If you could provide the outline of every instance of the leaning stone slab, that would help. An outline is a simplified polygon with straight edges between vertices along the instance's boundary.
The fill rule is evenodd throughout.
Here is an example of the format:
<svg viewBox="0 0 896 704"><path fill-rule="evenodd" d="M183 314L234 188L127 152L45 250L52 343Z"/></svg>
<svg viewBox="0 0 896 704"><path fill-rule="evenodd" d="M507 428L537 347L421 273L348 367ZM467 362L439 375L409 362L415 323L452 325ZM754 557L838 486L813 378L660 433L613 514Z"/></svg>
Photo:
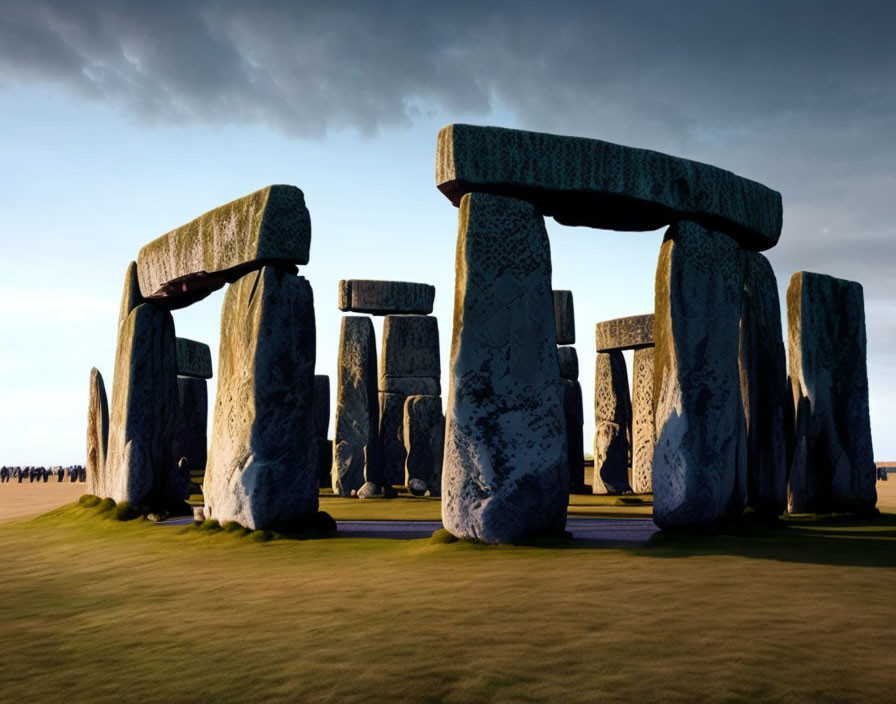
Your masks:
<svg viewBox="0 0 896 704"><path fill-rule="evenodd" d="M329 429L330 407L330 381L328 375L315 375L314 380L313 407L315 436L319 438L327 438Z"/></svg>
<svg viewBox="0 0 896 704"><path fill-rule="evenodd" d="M516 543L535 535L561 532L565 526L569 476L563 408L563 390L558 368L552 299L550 248L543 218L530 203L475 192L464 197L460 203L455 302L446 421L442 514L444 527L456 536L492 543Z"/></svg>
<svg viewBox="0 0 896 704"><path fill-rule="evenodd" d="M594 409L595 426L594 449L594 471L592 488L593 494L620 494L631 491L628 474L628 469L631 435L631 406L626 363L621 350L607 353L599 353L596 359Z"/></svg>
<svg viewBox="0 0 896 704"><path fill-rule="evenodd" d="M585 493L586 489L584 465L583 426L584 419L582 390L578 380L563 379L564 396L564 415L566 427L569 475L569 493Z"/></svg>
<svg viewBox="0 0 896 704"><path fill-rule="evenodd" d="M545 215L552 215L559 223L618 230L654 230L679 220L691 220L733 236L747 249L764 250L776 245L782 228L782 207L780 194L762 185L713 166L644 149L638 149L597 140L501 128L453 124L439 132L436 160L436 183L440 190L457 206L465 193L481 192L527 200Z"/></svg>
<svg viewBox="0 0 896 704"><path fill-rule="evenodd" d="M202 379L209 379L213 377L210 349L207 344L189 339L178 337L176 341L176 352L179 376L185 376L196 377Z"/></svg>
<svg viewBox="0 0 896 704"><path fill-rule="evenodd" d="M575 328L573 295L571 291L565 290L554 290L553 294L554 316L557 341L557 345L570 345L575 343Z"/></svg>
<svg viewBox="0 0 896 704"><path fill-rule="evenodd" d="M218 381L210 449L204 487L207 517L223 522L234 521L253 530L290 525L318 511L318 476L316 440L314 436L313 398L316 336L312 289L305 278L268 265L245 276L228 288L222 307Z"/></svg>
<svg viewBox="0 0 896 704"><path fill-rule="evenodd" d="M204 469L207 462L207 433L208 403L207 382L204 378L177 376L178 392L178 422L175 430L173 452L174 458L179 462L181 458L187 458L187 466L190 471Z"/></svg>
<svg viewBox="0 0 896 704"><path fill-rule="evenodd" d="M229 282L234 282L251 271L273 263L289 266L308 263L311 234L310 218L301 189L288 185L272 185L212 210L152 241L139 251L138 262L141 295L168 308L180 308L203 298Z"/></svg>
<svg viewBox="0 0 896 704"><path fill-rule="evenodd" d="M654 314L648 314L635 316L614 319L597 323L595 327L595 344L597 352L610 352L618 350L634 350L654 346Z"/></svg>
<svg viewBox="0 0 896 704"><path fill-rule="evenodd" d="M379 372L381 377L418 377L439 378L441 373L439 347L438 321L435 317L424 315L388 315L384 318Z"/></svg>
<svg viewBox="0 0 896 704"><path fill-rule="evenodd" d="M408 397L405 401L403 412L403 440L406 451L406 483L409 488L413 480L423 481L426 487L421 494L427 490L434 496L440 495L444 439L444 419L441 400L438 396L418 395ZM420 487L415 485L416 491L420 492Z"/></svg>
<svg viewBox="0 0 896 704"><path fill-rule="evenodd" d="M786 509L787 458L787 405L792 402L787 393L787 370L781 324L781 315L776 279L770 263L762 254L747 251L743 254L744 272L744 287L740 328L740 345L739 362L741 390L746 428L747 456L747 502L755 511L773 516L781 514Z"/></svg>
<svg viewBox="0 0 896 704"><path fill-rule="evenodd" d="M332 481L332 489L337 495L348 496L362 487L366 480L378 485L382 483L382 449L379 442L379 404L377 386L377 363L375 333L371 319L365 316L343 316L342 321L338 360Z"/></svg>
<svg viewBox="0 0 896 704"><path fill-rule="evenodd" d="M108 496L106 485L105 464L108 445L109 423L109 412L106 392L102 376L96 368L92 368L90 375L90 384L87 420L87 437L86 470L88 489L88 493L100 496Z"/></svg>
<svg viewBox="0 0 896 704"><path fill-rule="evenodd" d="M379 390L382 392L394 393L406 396L423 395L432 395L437 396L441 394L441 386L439 378L417 377L380 377L379 384Z"/></svg>
<svg viewBox="0 0 896 704"><path fill-rule="evenodd" d="M742 514L746 499L746 442L738 365L739 329L743 283L742 253L735 240L687 221L670 227L661 248L656 277L654 384L656 439L653 470L654 522L661 528L692 528L709 525L729 516Z"/></svg>
<svg viewBox="0 0 896 704"><path fill-rule="evenodd" d="M132 309L120 326L110 413L109 439L104 481L97 483L98 495L137 506L169 506L188 498L188 481L177 468L177 459L173 455L173 445L178 419L178 402L176 348L173 318L170 313L145 302Z"/></svg>
<svg viewBox="0 0 896 704"><path fill-rule="evenodd" d="M575 347L569 346L562 346L557 348L558 360L561 378L569 380L577 380L579 376L579 366L577 354Z"/></svg>
<svg viewBox="0 0 896 704"><path fill-rule="evenodd" d="M383 454L383 469L386 485L405 485L405 472L406 452L404 443L403 428L404 423L403 414L406 396L394 393L379 393L380 417L379 438Z"/></svg>
<svg viewBox="0 0 896 704"><path fill-rule="evenodd" d="M435 287L428 284L396 281L350 279L339 281L339 310L377 315L404 314L430 314L433 309Z"/></svg>
<svg viewBox="0 0 896 704"><path fill-rule="evenodd" d="M631 476L632 490L636 493L652 493L652 473L655 444L654 394L654 348L648 347L635 350L633 357L632 412L632 440L631 459L632 465Z"/></svg>
<svg viewBox="0 0 896 704"><path fill-rule="evenodd" d="M838 511L865 512L873 510L876 503L876 476L870 427L863 290L859 283L810 272L797 272L792 277L787 291L789 364L796 433L788 490L789 511L793 513Z"/></svg>

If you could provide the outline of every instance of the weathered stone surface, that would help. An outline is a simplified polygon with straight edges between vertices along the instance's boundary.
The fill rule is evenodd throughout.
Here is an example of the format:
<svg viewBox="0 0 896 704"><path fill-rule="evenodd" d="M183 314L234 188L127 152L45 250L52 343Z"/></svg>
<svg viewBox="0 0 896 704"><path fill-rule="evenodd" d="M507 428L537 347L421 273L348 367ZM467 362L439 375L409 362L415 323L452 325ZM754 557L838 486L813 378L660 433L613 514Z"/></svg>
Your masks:
<svg viewBox="0 0 896 704"><path fill-rule="evenodd" d="M340 310L377 315L402 314L430 314L433 309L435 287L428 284L396 281L349 279L339 281L339 302L338 306Z"/></svg>
<svg viewBox="0 0 896 704"><path fill-rule="evenodd" d="M228 282L234 282L249 272L271 263L289 266L308 263L311 234L310 218L302 191L292 185L272 185L210 211L187 224L173 230L144 246L138 256L140 291L144 297L168 308L180 308L205 297Z"/></svg>
<svg viewBox="0 0 896 704"><path fill-rule="evenodd" d="M868 512L876 505L876 477L870 428L863 290L859 283L808 272L797 272L792 276L787 293L788 321L789 369L795 418L795 444L788 488L788 510L793 513L840 511Z"/></svg>
<svg viewBox="0 0 896 704"><path fill-rule="evenodd" d="M188 481L178 470L173 445L178 419L178 398L174 324L171 314L147 302L132 309L119 328L110 416L109 439L104 481L97 484L98 495L137 506L169 505L187 498Z"/></svg>
<svg viewBox="0 0 896 704"><path fill-rule="evenodd" d="M688 528L711 524L730 515L740 515L746 503L746 439L738 369L739 325L743 287L742 253L736 242L720 233L709 231L695 223L683 222L670 227L661 248L656 277L654 384L656 435L653 472L654 520L660 528Z"/></svg>
<svg viewBox="0 0 896 704"><path fill-rule="evenodd" d="M787 442L785 433L787 418L786 407L790 402L787 393L787 373L776 279L769 261L761 254L746 251L743 255L744 273L744 287L741 316L739 365L741 390L746 428L747 458L747 503L758 512L774 516L783 512L786 506L787 460Z"/></svg>
<svg viewBox="0 0 896 704"><path fill-rule="evenodd" d="M417 395L406 398L403 411L403 441L406 452L406 484L410 488L413 480L425 482L424 493L428 488L433 496L440 494L444 440L444 429L445 421L442 409L441 399L437 396Z"/></svg>
<svg viewBox="0 0 896 704"><path fill-rule="evenodd" d="M617 350L634 350L653 346L654 342L654 314L647 314L610 320L597 323L595 327L595 344L597 352L609 352Z"/></svg>
<svg viewBox="0 0 896 704"><path fill-rule="evenodd" d="M636 349L633 356L632 413L632 449L631 453L632 463L631 476L632 490L636 493L650 493L652 489L652 472L655 441L654 400L654 347Z"/></svg>
<svg viewBox="0 0 896 704"><path fill-rule="evenodd" d="M569 346L562 346L557 348L558 359L560 374L561 378L569 380L577 380L579 376L579 366L577 354L575 347Z"/></svg>
<svg viewBox="0 0 896 704"><path fill-rule="evenodd" d="M379 438L383 454L383 470L385 479L384 484L393 485L404 485L405 471L406 453L403 436L403 411L406 398L403 394L387 393L380 392L379 396L380 414Z"/></svg>
<svg viewBox="0 0 896 704"><path fill-rule="evenodd" d="M382 483L382 450L379 440L379 404L377 388L377 363L375 334L371 319L365 316L343 316L339 350L337 379L332 487L335 494L346 496L359 489L368 480L378 484Z"/></svg>
<svg viewBox="0 0 896 704"><path fill-rule="evenodd" d="M618 230L654 230L679 220L690 220L733 235L746 249L763 250L776 245L782 228L782 207L780 194L758 183L713 166L644 149L638 149L592 139L579 138L501 128L453 124L439 132L436 160L436 183L440 190L457 206L465 193L480 192L522 199L534 204L541 213L553 216L559 223Z"/></svg>
<svg viewBox="0 0 896 704"><path fill-rule="evenodd" d="M189 339L178 337L176 341L176 352L178 368L178 375L195 377L203 379L209 379L213 377L210 349L207 344Z"/></svg>
<svg viewBox="0 0 896 704"><path fill-rule="evenodd" d="M628 385L627 367L621 351L597 354L595 369L594 417L595 421L593 494L620 494L631 491L628 474L631 433L631 403Z"/></svg>
<svg viewBox="0 0 896 704"><path fill-rule="evenodd" d="M551 287L550 246L542 217L533 206L518 200L477 193L464 196L460 204L456 267L455 305L446 422L442 512L444 527L456 536L492 543L514 543L538 534L558 532L565 528L569 476L563 408L563 390L558 368Z"/></svg>
<svg viewBox="0 0 896 704"><path fill-rule="evenodd" d="M144 302L144 300L140 292L136 262L131 262L127 268L120 305L118 322L120 327L133 309Z"/></svg>
<svg viewBox="0 0 896 704"><path fill-rule="evenodd" d="M313 409L315 436L319 438L327 438L329 429L330 409L330 381L328 375L314 375Z"/></svg>
<svg viewBox="0 0 896 704"><path fill-rule="evenodd" d="M207 381L203 378L177 376L178 394L178 420L173 442L173 455L176 461L186 457L189 471L205 469L207 459L207 432L208 404Z"/></svg>
<svg viewBox="0 0 896 704"><path fill-rule="evenodd" d="M109 412L106 392L102 376L96 368L92 368L90 375L89 400L87 418L87 452L86 469L88 488L88 493L101 496L108 495L105 483L105 464L108 445L109 425Z"/></svg>
<svg viewBox="0 0 896 704"><path fill-rule="evenodd" d="M441 394L441 386L439 378L415 377L380 377L379 382L379 390L382 392L397 393L405 396L422 395L435 395L437 396Z"/></svg>
<svg viewBox="0 0 896 704"><path fill-rule="evenodd" d="M204 488L207 515L222 522L235 521L253 530L287 525L318 512L318 483L317 450L314 429L313 400L316 334L312 291L307 279L267 265L259 271L248 274L228 288L222 308L218 383L210 448Z"/></svg>
<svg viewBox="0 0 896 704"><path fill-rule="evenodd" d="M585 493L587 488L585 482L583 435L583 424L584 420L582 391L580 383L576 380L564 379L563 383L564 393L564 415L566 427L569 475L569 493Z"/></svg>
<svg viewBox="0 0 896 704"><path fill-rule="evenodd" d="M384 318L379 372L381 377L420 377L439 378L441 373L439 347L438 321L435 317L423 315L389 315Z"/></svg>
<svg viewBox="0 0 896 704"><path fill-rule="evenodd" d="M575 344L575 325L573 295L571 291L565 290L553 290L553 300L555 327L556 336L558 345L568 345Z"/></svg>

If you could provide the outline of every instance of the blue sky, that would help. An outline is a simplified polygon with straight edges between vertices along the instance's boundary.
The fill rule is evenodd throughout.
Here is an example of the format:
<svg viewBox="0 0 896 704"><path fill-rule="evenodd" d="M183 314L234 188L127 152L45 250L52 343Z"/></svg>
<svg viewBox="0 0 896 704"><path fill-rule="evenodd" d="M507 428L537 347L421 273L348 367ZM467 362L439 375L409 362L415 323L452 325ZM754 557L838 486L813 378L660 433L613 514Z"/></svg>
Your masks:
<svg viewBox="0 0 896 704"><path fill-rule="evenodd" d="M444 371L450 339L456 211L434 186L435 135L444 124L465 121L596 137L707 161L782 191L785 223L780 245L768 253L783 293L792 272L802 268L857 280L865 285L873 436L877 460L896 459L896 365L895 267L896 53L881 26L894 18L886 3L759 3L681 3L673 14L664 3L560 3L549 12L538 5L436 8L388 2L375 12L349 3L267 5L262 13L239 3L140 4L0 3L0 259L7 265L0 281L0 464L83 463L89 369L97 365L111 387L117 311L125 267L144 243L211 208L271 183L291 183L303 189L312 219L311 261L302 271L314 288L318 326L317 373L334 374L341 313L336 308L337 280L350 277L424 281L435 285ZM574 290L582 386L586 397L586 445L594 431L588 401L593 385L593 326L596 321L651 311L656 258L662 233L617 233L559 226L549 219L555 287ZM178 334L208 342L216 358L221 292L174 315Z"/></svg>

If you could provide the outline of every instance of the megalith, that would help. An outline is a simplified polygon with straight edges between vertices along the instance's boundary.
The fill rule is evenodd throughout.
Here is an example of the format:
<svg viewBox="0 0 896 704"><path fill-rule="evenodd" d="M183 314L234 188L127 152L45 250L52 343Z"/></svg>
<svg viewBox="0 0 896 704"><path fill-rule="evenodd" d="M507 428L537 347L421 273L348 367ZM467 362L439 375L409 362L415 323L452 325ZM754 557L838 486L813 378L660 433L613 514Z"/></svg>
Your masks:
<svg viewBox="0 0 896 704"><path fill-rule="evenodd" d="M253 530L288 526L318 511L318 489L313 404L315 356L315 324L312 289L306 278L270 265L239 279L227 289L222 309L218 383L210 448L204 486L206 516L223 522L234 521Z"/></svg>
<svg viewBox="0 0 896 704"><path fill-rule="evenodd" d="M203 378L179 375L177 379L178 397L178 420L174 435L173 456L178 463L182 457L187 459L187 466L190 471L197 471L205 468L207 461L207 434L208 402L207 381Z"/></svg>
<svg viewBox="0 0 896 704"><path fill-rule="evenodd" d="M791 513L845 511L862 513L873 511L876 503L876 476L870 427L863 290L859 283L810 272L797 272L792 276L787 293L789 368L795 423L794 449L788 488L788 509Z"/></svg>
<svg viewBox="0 0 896 704"><path fill-rule="evenodd" d="M595 422L594 455L594 466L592 490L594 494L620 494L631 491L628 473L631 436L631 406L626 363L621 351L616 350L611 352L602 352L597 354L595 368L594 416Z"/></svg>
<svg viewBox="0 0 896 704"><path fill-rule="evenodd" d="M425 485L425 490L436 496L440 495L444 442L444 430L445 420L440 396L416 395L408 397L405 401L403 412L403 439L406 451L406 483L410 488L412 480L422 481Z"/></svg>
<svg viewBox="0 0 896 704"><path fill-rule="evenodd" d="M652 493L652 470L655 445L654 406L654 347L635 349L633 356L632 409L631 485L634 493Z"/></svg>
<svg viewBox="0 0 896 704"><path fill-rule="evenodd" d="M86 469L88 488L88 493L103 496L108 495L105 480L105 464L108 445L109 425L109 412L106 392L102 376L96 368L92 368L90 374L89 398L87 418L87 438Z"/></svg>
<svg viewBox="0 0 896 704"><path fill-rule="evenodd" d="M654 336L656 345L654 383L656 443L653 470L654 520L660 528L694 528L711 524L731 515L740 515L746 502L746 443L738 364L740 315L743 289L742 251L733 239L686 220L669 227L661 247L656 278Z"/></svg>
<svg viewBox="0 0 896 704"><path fill-rule="evenodd" d="M377 361L375 335L371 319L365 316L343 316L342 321L338 362L332 478L332 489L337 495L346 496L359 489L367 480L379 485L383 482L382 467L382 449L379 442L379 403L377 385Z"/></svg>
<svg viewBox="0 0 896 704"><path fill-rule="evenodd" d="M568 469L562 383L558 369L552 295L550 247L543 218L531 204L511 198L474 193L461 198L457 247L454 323L452 337L442 487L442 514L444 527L455 536L491 543L515 543L536 535L564 530L568 497Z"/></svg>

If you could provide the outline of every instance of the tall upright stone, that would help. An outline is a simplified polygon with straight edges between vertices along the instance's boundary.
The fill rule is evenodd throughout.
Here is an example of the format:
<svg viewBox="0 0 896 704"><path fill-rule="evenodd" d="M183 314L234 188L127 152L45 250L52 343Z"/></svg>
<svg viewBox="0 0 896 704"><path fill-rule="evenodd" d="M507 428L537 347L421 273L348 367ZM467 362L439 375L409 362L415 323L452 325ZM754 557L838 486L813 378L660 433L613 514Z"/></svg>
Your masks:
<svg viewBox="0 0 896 704"><path fill-rule="evenodd" d="M376 484L382 484L382 449L378 439L379 425L379 404L377 386L377 360L375 334L371 319L365 316L343 316L339 348L332 475L332 487L335 494L346 496L359 489L368 480Z"/></svg>
<svg viewBox="0 0 896 704"><path fill-rule="evenodd" d="M743 288L743 271L741 251L734 239L684 220L669 228L661 248L657 270L654 332L655 358L656 445L653 470L654 520L660 528L691 528L712 524L730 515L740 515L746 503L746 441L738 364L739 326Z"/></svg>
<svg viewBox="0 0 896 704"><path fill-rule="evenodd" d="M761 253L743 252L744 286L740 330L740 353L739 360L741 391L746 427L747 457L747 502L755 511L776 517L785 510L787 474L786 406L790 403L787 393L787 374L777 284L771 265Z"/></svg>
<svg viewBox="0 0 896 704"><path fill-rule="evenodd" d="M859 283L808 272L797 272L792 277L787 291L789 362L792 398L795 411L795 443L788 490L788 510L793 513L838 511L871 512L876 504L876 477L870 428L863 291Z"/></svg>
<svg viewBox="0 0 896 704"><path fill-rule="evenodd" d="M208 443L207 438L208 396L206 379L192 376L177 376L178 396L178 420L174 436L173 454L176 462L185 457L188 463L188 469L192 471L203 470L207 463L207 453Z"/></svg>
<svg viewBox="0 0 896 704"><path fill-rule="evenodd" d="M594 416L595 420L593 494L620 494L631 491L628 473L631 436L631 401L629 392L626 362L621 351L597 353L595 370Z"/></svg>
<svg viewBox="0 0 896 704"><path fill-rule="evenodd" d="M585 493L587 488L585 483L583 426L584 422L583 401L581 386L577 379L563 378L564 400L564 416L566 429L569 477L569 493Z"/></svg>
<svg viewBox="0 0 896 704"><path fill-rule="evenodd" d="M97 485L100 495L137 506L171 506L187 498L188 481L179 470L173 452L173 443L178 423L178 397L174 323L171 314L147 302L132 308L120 325L111 404L109 439L104 481Z"/></svg>
<svg viewBox="0 0 896 704"><path fill-rule="evenodd" d="M632 489L635 493L650 493L652 489L652 473L655 444L654 394L654 347L635 349L633 357L632 412L632 449L631 453L632 463L631 477Z"/></svg>
<svg viewBox="0 0 896 704"><path fill-rule="evenodd" d="M204 488L207 516L222 521L235 521L251 529L288 526L318 511L317 453L314 432L313 398L316 336L312 289L305 278L272 266L267 266L243 277L228 288L222 307L218 381L211 442Z"/></svg>
<svg viewBox="0 0 896 704"><path fill-rule="evenodd" d="M87 418L87 437L86 470L88 489L88 493L96 495L107 495L105 468L109 430L109 412L106 392L102 376L96 368L92 368L90 375L89 400Z"/></svg>
<svg viewBox="0 0 896 704"><path fill-rule="evenodd" d="M444 427L445 423L440 396L416 395L408 397L405 401L403 412L403 439L406 450L406 475L404 483L413 489L412 480L422 481L431 495L440 495L444 444Z"/></svg>
<svg viewBox="0 0 896 704"><path fill-rule="evenodd" d="M455 305L447 405L442 510L443 523L451 534L490 543L514 543L535 535L564 530L568 495L568 469L562 386L557 359L552 296L550 247L543 219L533 205L514 199L474 193L464 196L460 203L456 266Z"/></svg>

